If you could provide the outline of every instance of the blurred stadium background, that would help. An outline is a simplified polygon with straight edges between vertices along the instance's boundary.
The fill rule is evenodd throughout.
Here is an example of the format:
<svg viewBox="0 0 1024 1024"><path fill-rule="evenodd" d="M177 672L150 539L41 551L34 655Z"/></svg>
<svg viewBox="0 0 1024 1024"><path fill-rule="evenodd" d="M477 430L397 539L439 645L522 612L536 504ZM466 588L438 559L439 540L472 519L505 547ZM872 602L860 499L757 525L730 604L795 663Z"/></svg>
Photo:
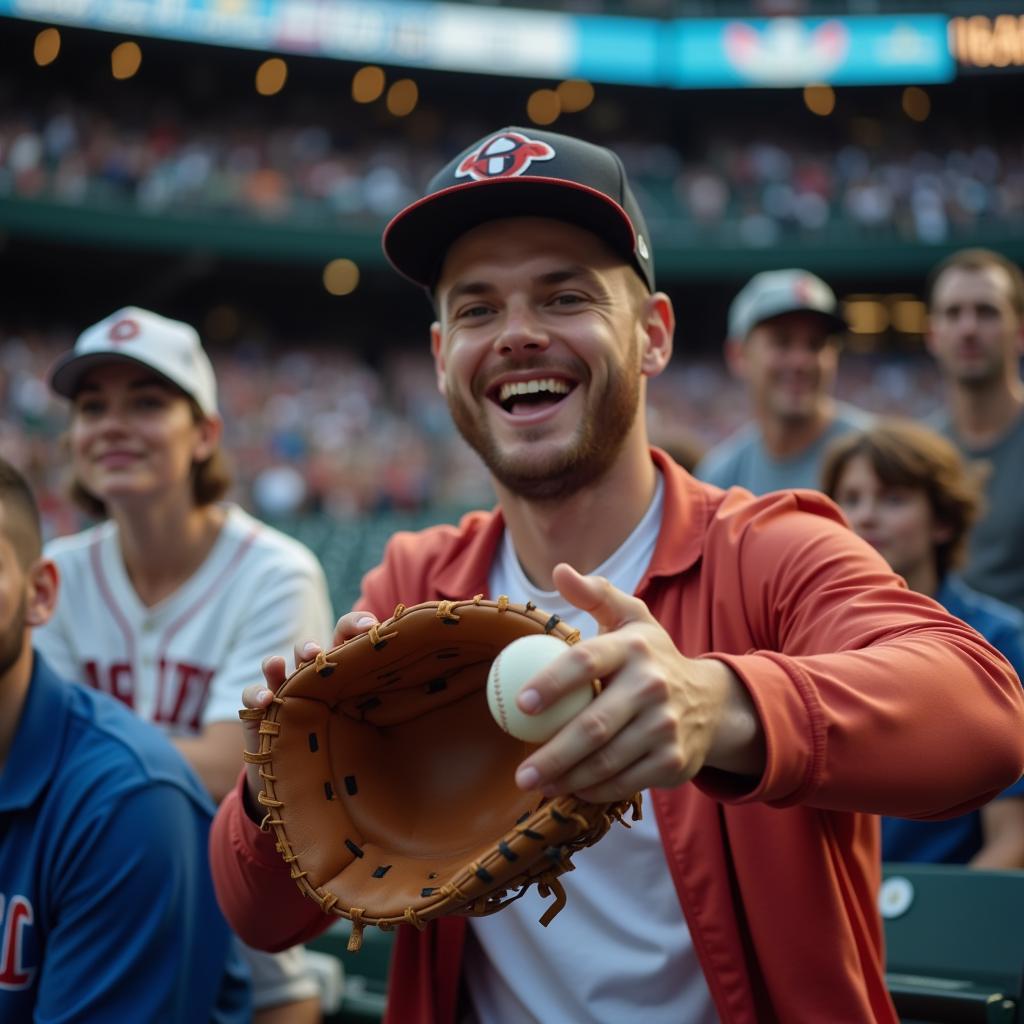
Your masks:
<svg viewBox="0 0 1024 1024"><path fill-rule="evenodd" d="M239 501L309 543L324 561L339 609L347 607L393 529L447 519L492 497L476 460L454 435L434 384L426 345L430 305L386 265L379 248L380 229L445 159L493 127L545 125L614 146L626 161L654 235L659 282L674 298L681 319L674 366L652 389L652 436L684 456L717 441L747 416L745 398L720 359L725 312L732 295L754 271L798 264L822 274L842 297L853 332L841 368L840 393L865 408L924 415L939 402L936 377L922 350L924 276L937 259L964 245L985 245L1024 260L1024 4L861 0L565 0L538 10L524 4L303 0L0 0L0 401L0 453L31 472L51 534L81 525L64 498L63 409L46 394L45 369L82 328L124 305L138 304L196 324L216 362Z"/></svg>

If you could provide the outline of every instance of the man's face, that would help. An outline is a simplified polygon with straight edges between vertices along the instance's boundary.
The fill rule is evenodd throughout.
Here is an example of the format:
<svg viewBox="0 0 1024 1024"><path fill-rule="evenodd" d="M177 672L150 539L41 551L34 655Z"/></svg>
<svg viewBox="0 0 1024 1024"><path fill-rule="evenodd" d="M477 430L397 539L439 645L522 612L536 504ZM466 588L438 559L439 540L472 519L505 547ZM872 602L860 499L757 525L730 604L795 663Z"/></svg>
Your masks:
<svg viewBox="0 0 1024 1024"><path fill-rule="evenodd" d="M599 478L609 469L638 420L645 370L645 294L633 271L593 234L572 225L542 218L512 218L483 224L459 238L448 251L436 293L439 317L432 334L440 390L446 395L455 424L499 483L515 494L534 499L553 499L571 493Z"/></svg>
<svg viewBox="0 0 1024 1024"><path fill-rule="evenodd" d="M4 510L0 504L0 679L4 678L13 665L19 660L28 641L27 622L29 585L26 572L13 545L2 529L3 525Z"/></svg>
<svg viewBox="0 0 1024 1024"><path fill-rule="evenodd" d="M761 414L780 421L799 422L816 418L833 388L838 364L839 342L834 328L829 320L811 311L796 311L771 318L755 326L743 342L731 342L734 367L747 382L755 406Z"/></svg>
<svg viewBox="0 0 1024 1024"><path fill-rule="evenodd" d="M1010 300L1011 284L1008 274L1001 266L974 269L952 267L941 274L934 287L929 322L928 347L946 377L967 388L984 388L1008 376L1017 377L1020 354L1024 349L1024 332L1021 321Z"/></svg>

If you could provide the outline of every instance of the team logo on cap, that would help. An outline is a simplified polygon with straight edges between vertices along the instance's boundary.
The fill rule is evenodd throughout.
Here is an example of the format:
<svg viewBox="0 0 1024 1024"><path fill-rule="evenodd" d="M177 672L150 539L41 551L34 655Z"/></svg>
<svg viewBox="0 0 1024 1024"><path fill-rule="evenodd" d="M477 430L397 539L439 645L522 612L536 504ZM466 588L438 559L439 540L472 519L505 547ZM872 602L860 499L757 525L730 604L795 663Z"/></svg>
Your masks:
<svg viewBox="0 0 1024 1024"><path fill-rule="evenodd" d="M519 176L525 173L533 161L551 160L556 154L554 148L545 142L533 140L517 132L506 132L492 137L475 152L467 156L459 165L455 173L455 177L469 177L478 181L501 177Z"/></svg>
<svg viewBox="0 0 1024 1024"><path fill-rule="evenodd" d="M141 329L137 321L129 318L125 318L117 321L109 328L108 335L109 340L115 343L121 343L129 341L133 339L139 335Z"/></svg>

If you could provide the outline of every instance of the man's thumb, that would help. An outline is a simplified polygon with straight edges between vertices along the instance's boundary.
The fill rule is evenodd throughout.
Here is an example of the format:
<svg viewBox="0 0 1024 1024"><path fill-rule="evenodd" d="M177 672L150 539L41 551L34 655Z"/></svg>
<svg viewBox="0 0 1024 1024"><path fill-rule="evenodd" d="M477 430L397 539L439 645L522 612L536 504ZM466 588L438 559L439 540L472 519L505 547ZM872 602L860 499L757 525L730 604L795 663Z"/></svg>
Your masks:
<svg viewBox="0 0 1024 1024"><path fill-rule="evenodd" d="M604 631L619 628L629 622L650 619L649 613L641 601L619 590L602 576L584 576L567 563L559 563L553 570L553 582L558 591L568 602L591 615Z"/></svg>

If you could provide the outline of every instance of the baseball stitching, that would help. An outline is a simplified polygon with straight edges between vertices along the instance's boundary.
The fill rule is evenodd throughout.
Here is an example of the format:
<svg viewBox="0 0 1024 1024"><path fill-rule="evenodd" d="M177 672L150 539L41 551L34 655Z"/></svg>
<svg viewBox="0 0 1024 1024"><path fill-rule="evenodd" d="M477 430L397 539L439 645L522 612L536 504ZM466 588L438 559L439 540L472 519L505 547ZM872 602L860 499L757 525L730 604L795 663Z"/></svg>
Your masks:
<svg viewBox="0 0 1024 1024"><path fill-rule="evenodd" d="M501 680L501 673L500 666L501 656L500 652L494 664L495 695L495 699L501 720L501 727L506 733L510 732L508 725L502 693Z"/></svg>

